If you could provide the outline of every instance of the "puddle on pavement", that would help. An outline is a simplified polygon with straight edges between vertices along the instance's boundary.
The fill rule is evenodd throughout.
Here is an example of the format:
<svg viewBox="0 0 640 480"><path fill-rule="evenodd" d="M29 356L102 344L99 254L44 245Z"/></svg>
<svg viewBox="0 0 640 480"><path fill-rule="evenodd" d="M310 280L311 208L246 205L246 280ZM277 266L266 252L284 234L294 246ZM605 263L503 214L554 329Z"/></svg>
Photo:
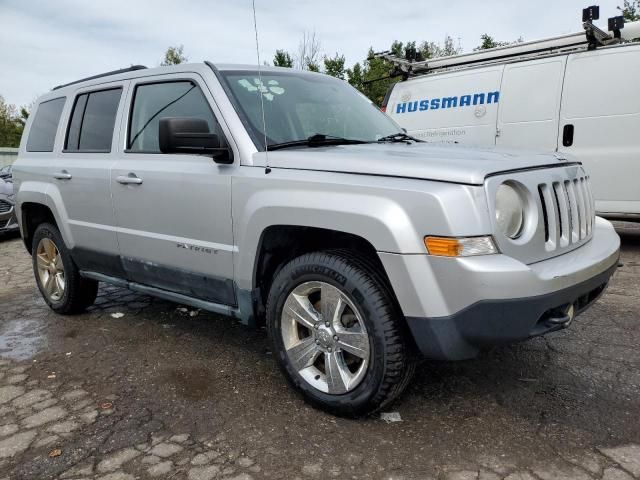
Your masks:
<svg viewBox="0 0 640 480"><path fill-rule="evenodd" d="M0 356L18 361L21 361L30 359L43 350L46 345L46 338L43 332L44 326L41 321L33 319L17 319L5 323L0 329Z"/></svg>

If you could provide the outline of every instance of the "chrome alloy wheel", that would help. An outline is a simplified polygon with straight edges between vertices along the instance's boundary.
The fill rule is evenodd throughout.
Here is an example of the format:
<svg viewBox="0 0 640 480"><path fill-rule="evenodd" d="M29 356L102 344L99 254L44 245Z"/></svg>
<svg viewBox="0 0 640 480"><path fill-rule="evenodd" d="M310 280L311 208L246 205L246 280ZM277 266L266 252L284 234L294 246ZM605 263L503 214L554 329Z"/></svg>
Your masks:
<svg viewBox="0 0 640 480"><path fill-rule="evenodd" d="M347 296L337 288L325 282L313 281L298 285L288 296L284 305L281 318L281 332L287 356L291 364L303 379L316 389L329 394L344 394L354 389L363 379L368 367L370 355L369 339L362 316Z"/></svg>
<svg viewBox="0 0 640 480"><path fill-rule="evenodd" d="M56 302L60 301L64 295L65 287L65 273L61 255L54 242L48 238L42 238L38 244L36 252L37 257L36 261L39 278L42 287L48 300Z"/></svg>

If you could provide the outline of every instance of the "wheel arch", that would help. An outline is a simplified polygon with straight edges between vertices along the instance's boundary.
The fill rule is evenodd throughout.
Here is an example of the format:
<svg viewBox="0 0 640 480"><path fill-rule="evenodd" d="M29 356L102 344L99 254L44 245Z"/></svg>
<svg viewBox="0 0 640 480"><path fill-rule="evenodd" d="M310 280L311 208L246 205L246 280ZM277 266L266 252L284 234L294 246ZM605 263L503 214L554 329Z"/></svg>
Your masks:
<svg viewBox="0 0 640 480"><path fill-rule="evenodd" d="M32 180L20 182L16 197L16 214L20 227L21 234L27 250L31 252L31 241L34 232L38 225L46 221L53 224L58 228L67 247L72 249L73 241L69 225L65 222L67 215L58 187L45 182Z"/></svg>
<svg viewBox="0 0 640 480"><path fill-rule="evenodd" d="M262 231L255 252L251 283L254 294L254 307L260 319L262 316L270 286L278 272L287 262L301 255L316 251L341 250L351 252L356 256L366 259L380 274L393 295L393 289L380 259L374 246L363 237L347 232L322 228L298 225L277 224L269 226Z"/></svg>
<svg viewBox="0 0 640 480"><path fill-rule="evenodd" d="M24 244L28 252L32 254L32 246L33 236L38 226L44 223L50 223L59 228L58 224L52 211L48 206L37 202L23 202L21 205L20 219L21 231Z"/></svg>

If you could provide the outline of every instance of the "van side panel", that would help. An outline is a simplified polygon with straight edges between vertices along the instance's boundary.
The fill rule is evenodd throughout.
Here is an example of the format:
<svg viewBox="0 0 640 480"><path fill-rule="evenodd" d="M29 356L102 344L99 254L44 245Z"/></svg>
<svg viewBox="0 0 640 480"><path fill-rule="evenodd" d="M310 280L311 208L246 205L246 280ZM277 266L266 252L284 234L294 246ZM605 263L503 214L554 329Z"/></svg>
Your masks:
<svg viewBox="0 0 640 480"><path fill-rule="evenodd" d="M626 46L624 47L573 54L568 58L561 112L560 136L566 124L574 125L573 142L570 146L559 145L559 150L569 152L582 161L587 172L591 175L592 187L596 203L596 210L600 213L640 213L640 95L637 90L640 77L640 46Z"/></svg>
<svg viewBox="0 0 640 480"><path fill-rule="evenodd" d="M386 112L412 135L431 143L457 143L469 145L494 145L495 141L498 107L501 101L500 83L504 66L491 67L462 72L429 75L396 84L389 99Z"/></svg>
<svg viewBox="0 0 640 480"><path fill-rule="evenodd" d="M557 147L559 113L566 56L560 56L539 60L509 64L505 66L501 91L502 97L499 108L498 119L498 134L496 145L501 146L550 151L555 151Z"/></svg>

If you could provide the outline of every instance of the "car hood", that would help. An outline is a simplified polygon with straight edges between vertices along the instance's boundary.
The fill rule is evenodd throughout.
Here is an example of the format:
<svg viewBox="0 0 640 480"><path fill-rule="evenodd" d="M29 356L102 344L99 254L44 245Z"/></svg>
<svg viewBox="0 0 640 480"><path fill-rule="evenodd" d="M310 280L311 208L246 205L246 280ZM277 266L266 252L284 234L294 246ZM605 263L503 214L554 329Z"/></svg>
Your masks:
<svg viewBox="0 0 640 480"><path fill-rule="evenodd" d="M479 148L470 148L458 146L437 146L425 143L383 143L374 144L349 145L291 149L270 151L268 157L270 167L322 171L424 179L475 185L482 185L486 176L500 172L566 164L571 162L564 154L553 153L515 152L510 150ZM254 165L265 166L265 152L259 152L254 155Z"/></svg>

